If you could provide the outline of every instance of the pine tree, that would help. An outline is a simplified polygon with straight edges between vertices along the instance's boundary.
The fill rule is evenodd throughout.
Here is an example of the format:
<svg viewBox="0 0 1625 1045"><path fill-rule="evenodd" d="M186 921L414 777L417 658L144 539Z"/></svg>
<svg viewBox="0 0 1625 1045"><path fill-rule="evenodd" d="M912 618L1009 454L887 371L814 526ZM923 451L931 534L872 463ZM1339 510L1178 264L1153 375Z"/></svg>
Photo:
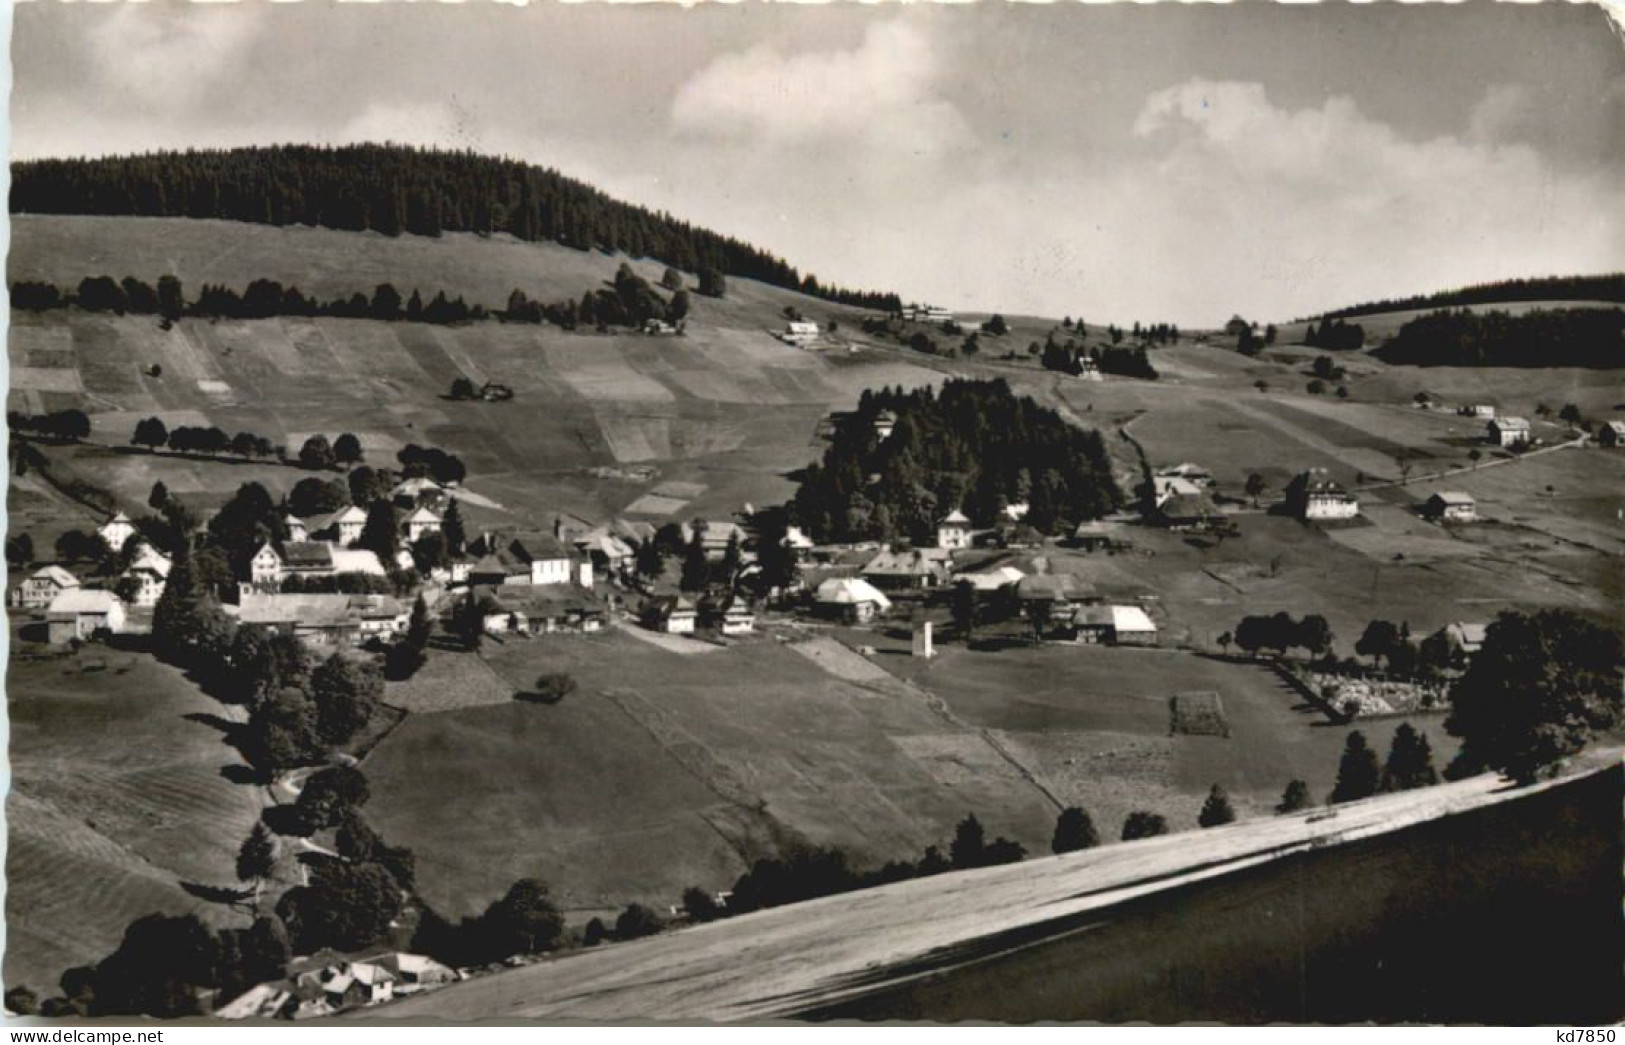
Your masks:
<svg viewBox="0 0 1625 1045"><path fill-rule="evenodd" d="M1402 723L1396 730L1381 778L1380 788L1384 793L1430 786L1439 783L1438 774L1433 765L1431 747L1426 735L1417 731L1408 723Z"/></svg>
<svg viewBox="0 0 1625 1045"><path fill-rule="evenodd" d="M240 881L252 883L254 900L257 905L263 883L274 871L276 856L276 842L262 821L256 821L250 833L244 841L239 851L236 862L236 875Z"/></svg>
<svg viewBox="0 0 1625 1045"><path fill-rule="evenodd" d="M1280 802L1276 807L1276 813L1287 814L1299 811L1309 807L1310 803L1308 785L1302 780L1293 779L1285 788Z"/></svg>
<svg viewBox="0 0 1625 1045"><path fill-rule="evenodd" d="M964 869L984 866L986 849L984 828L974 814L970 814L957 825L954 839L950 848L950 859L954 869Z"/></svg>
<svg viewBox="0 0 1625 1045"><path fill-rule="evenodd" d="M399 546L399 535L393 506L388 500L377 500L369 507L366 521L356 546L374 552L386 570L392 569Z"/></svg>
<svg viewBox="0 0 1625 1045"><path fill-rule="evenodd" d="M1214 784L1199 814L1198 820L1199 826L1206 828L1232 823L1236 818L1235 813L1226 793L1218 784Z"/></svg>
<svg viewBox="0 0 1625 1045"><path fill-rule="evenodd" d="M1349 733L1341 759L1337 780L1328 800L1333 804L1361 799L1377 793L1381 776L1381 771L1376 754L1369 746L1364 734L1356 731Z"/></svg>

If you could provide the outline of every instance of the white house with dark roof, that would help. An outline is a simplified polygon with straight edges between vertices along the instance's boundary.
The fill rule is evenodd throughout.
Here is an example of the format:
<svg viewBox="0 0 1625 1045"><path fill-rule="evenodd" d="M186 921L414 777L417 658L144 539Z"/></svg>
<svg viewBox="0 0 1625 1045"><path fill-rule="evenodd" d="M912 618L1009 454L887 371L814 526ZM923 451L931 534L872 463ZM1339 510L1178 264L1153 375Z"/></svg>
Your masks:
<svg viewBox="0 0 1625 1045"><path fill-rule="evenodd" d="M29 609L44 609L62 592L77 589L81 586L79 578L61 566L53 564L41 567L33 573L13 592L13 605Z"/></svg>
<svg viewBox="0 0 1625 1045"><path fill-rule="evenodd" d="M1610 420L1602 424L1597 431L1597 441L1601 446L1614 447L1625 444L1625 421L1617 420Z"/></svg>
<svg viewBox="0 0 1625 1045"><path fill-rule="evenodd" d="M861 578L846 577L826 579L816 589L814 595L815 608L827 616L832 616L851 622L865 622L891 609L892 602L885 594Z"/></svg>
<svg viewBox="0 0 1625 1045"><path fill-rule="evenodd" d="M1286 500L1298 517L1305 520L1337 520L1350 519L1359 515L1359 504L1357 498L1329 476L1325 469L1315 468L1299 474L1289 484L1286 491Z"/></svg>

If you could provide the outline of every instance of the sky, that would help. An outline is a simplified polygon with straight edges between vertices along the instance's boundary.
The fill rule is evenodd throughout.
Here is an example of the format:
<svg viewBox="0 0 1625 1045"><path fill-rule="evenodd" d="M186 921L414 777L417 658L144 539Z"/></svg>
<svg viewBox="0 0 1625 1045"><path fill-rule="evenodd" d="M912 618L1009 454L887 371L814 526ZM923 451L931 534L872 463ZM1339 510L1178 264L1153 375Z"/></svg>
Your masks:
<svg viewBox="0 0 1625 1045"><path fill-rule="evenodd" d="M616 195L748 240L833 283L969 310L1213 326L1235 313L1270 322L1358 302L1503 278L1625 270L1625 39L1599 7L1571 3L1436 5L735 4L702 6L566 4L72 4L35 0L15 7L11 112L13 158L290 142L397 141L500 153L555 168Z"/></svg>

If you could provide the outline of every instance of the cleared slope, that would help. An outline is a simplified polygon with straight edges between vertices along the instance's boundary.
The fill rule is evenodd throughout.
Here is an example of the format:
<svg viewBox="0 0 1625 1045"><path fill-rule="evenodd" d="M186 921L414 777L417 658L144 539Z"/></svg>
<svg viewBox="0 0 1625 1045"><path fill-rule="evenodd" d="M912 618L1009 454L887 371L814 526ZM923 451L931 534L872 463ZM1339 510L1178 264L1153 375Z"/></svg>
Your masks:
<svg viewBox="0 0 1625 1045"><path fill-rule="evenodd" d="M484 978L371 1011L369 1017L751 1020L789 1016L1017 1020L1070 1019L1381 1020L1594 1021L1617 1018L1620 769L1615 751L1607 769L1552 785L1513 791L1489 777L1312 812L898 885L756 914Z"/></svg>

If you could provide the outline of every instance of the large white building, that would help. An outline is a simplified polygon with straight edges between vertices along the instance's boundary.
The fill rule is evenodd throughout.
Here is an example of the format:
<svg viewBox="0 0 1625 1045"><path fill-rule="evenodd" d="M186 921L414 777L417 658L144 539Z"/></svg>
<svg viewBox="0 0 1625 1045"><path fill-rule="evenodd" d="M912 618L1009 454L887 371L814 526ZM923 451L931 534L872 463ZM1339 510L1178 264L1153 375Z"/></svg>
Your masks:
<svg viewBox="0 0 1625 1045"><path fill-rule="evenodd" d="M957 509L939 522L937 530L937 547L952 550L963 550L971 547L971 536L970 519Z"/></svg>
<svg viewBox="0 0 1625 1045"><path fill-rule="evenodd" d="M1287 500L1299 517L1306 520L1337 520L1350 519L1359 515L1359 504L1357 498L1338 483L1330 478L1325 469L1316 468L1302 473L1294 479L1287 489Z"/></svg>
<svg viewBox="0 0 1625 1045"><path fill-rule="evenodd" d="M62 592L80 588L80 581L75 575L59 565L48 565L42 567L29 576L16 590L13 596L14 605L29 609L44 609Z"/></svg>
<svg viewBox="0 0 1625 1045"><path fill-rule="evenodd" d="M109 549L115 552L120 551L136 531L135 524L120 510L98 529L98 534Z"/></svg>

